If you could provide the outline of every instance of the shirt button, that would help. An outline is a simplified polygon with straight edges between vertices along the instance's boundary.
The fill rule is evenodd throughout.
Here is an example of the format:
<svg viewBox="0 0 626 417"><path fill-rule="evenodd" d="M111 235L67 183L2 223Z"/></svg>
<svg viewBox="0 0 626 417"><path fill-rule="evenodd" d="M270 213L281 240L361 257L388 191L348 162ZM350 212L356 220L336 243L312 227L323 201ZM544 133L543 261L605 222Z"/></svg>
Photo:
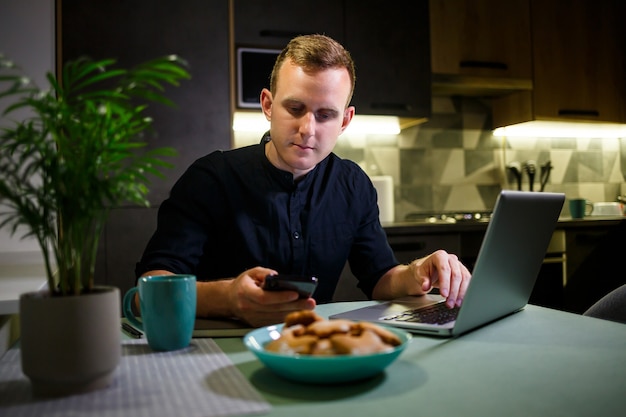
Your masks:
<svg viewBox="0 0 626 417"><path fill-rule="evenodd" d="M300 238L300 234L297 230L296 232L293 232L293 237L294 239L298 239Z"/></svg>

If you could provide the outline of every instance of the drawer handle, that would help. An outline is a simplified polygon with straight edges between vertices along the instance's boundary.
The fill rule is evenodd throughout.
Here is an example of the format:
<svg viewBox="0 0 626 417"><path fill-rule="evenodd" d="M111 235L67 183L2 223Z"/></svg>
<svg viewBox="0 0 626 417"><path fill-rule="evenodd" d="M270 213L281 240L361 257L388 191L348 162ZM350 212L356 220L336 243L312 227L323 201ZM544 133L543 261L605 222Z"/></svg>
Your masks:
<svg viewBox="0 0 626 417"><path fill-rule="evenodd" d="M412 105L404 103L385 103L375 102L370 105L372 109L381 110L405 111L410 111L413 107Z"/></svg>
<svg viewBox="0 0 626 417"><path fill-rule="evenodd" d="M460 68L483 68L501 70L508 70L508 65L504 63L500 62L484 61L466 60L459 63Z"/></svg>
<svg viewBox="0 0 626 417"><path fill-rule="evenodd" d="M264 29L260 30L259 34L261 37L284 38L290 39L302 35L306 35L310 33L305 33L292 31L280 30Z"/></svg>
<svg viewBox="0 0 626 417"><path fill-rule="evenodd" d="M587 110L565 109L560 109L558 113L560 117L561 116L582 116L599 117L599 112L596 110Z"/></svg>

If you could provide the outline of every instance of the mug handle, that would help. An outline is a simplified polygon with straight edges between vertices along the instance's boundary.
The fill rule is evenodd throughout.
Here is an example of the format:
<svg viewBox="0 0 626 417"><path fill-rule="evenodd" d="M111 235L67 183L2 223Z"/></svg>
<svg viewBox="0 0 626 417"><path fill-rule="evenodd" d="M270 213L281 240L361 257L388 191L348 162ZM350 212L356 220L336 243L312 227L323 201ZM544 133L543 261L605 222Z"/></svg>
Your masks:
<svg viewBox="0 0 626 417"><path fill-rule="evenodd" d="M123 311L124 315L129 322L134 326L140 330L144 331L142 322L137 319L132 310L132 304L134 301L134 296L136 292L137 294L138 288L134 287L129 289L125 295L123 301Z"/></svg>
<svg viewBox="0 0 626 417"><path fill-rule="evenodd" d="M586 208L590 208L589 212L585 211L585 216L587 216L591 215L594 209L594 204L590 202L586 202Z"/></svg>

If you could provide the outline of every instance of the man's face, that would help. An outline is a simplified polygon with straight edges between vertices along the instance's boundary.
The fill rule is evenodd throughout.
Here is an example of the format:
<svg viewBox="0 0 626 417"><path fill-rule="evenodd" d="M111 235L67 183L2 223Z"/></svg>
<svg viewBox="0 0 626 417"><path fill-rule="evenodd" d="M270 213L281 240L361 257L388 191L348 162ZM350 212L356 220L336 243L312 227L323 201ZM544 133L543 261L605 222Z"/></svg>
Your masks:
<svg viewBox="0 0 626 417"><path fill-rule="evenodd" d="M271 163L280 169L293 173L295 179L304 175L311 170L322 160L331 153L340 134L346 129L354 114L354 107L345 108L351 88L351 83L348 72L345 68L337 69L329 69L309 74L299 67L286 60L280 68L275 96L265 88L261 94L261 103L265 116L270 122L271 141L266 148L266 154Z"/></svg>

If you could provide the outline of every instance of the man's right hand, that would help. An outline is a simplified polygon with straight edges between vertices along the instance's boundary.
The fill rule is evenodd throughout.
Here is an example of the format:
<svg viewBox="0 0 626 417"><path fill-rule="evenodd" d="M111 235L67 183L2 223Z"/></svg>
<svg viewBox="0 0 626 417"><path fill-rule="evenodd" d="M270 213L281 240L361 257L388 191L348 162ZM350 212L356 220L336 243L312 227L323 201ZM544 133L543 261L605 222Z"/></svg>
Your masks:
<svg viewBox="0 0 626 417"><path fill-rule="evenodd" d="M294 291L264 291L262 286L266 276L270 274L276 274L277 271L262 267L255 267L244 272L234 279L214 282L198 282L198 301L197 314L202 317L235 317L255 327L274 324L282 323L288 313L301 310L313 310L317 304L313 298L303 299L298 299L298 293Z"/></svg>

